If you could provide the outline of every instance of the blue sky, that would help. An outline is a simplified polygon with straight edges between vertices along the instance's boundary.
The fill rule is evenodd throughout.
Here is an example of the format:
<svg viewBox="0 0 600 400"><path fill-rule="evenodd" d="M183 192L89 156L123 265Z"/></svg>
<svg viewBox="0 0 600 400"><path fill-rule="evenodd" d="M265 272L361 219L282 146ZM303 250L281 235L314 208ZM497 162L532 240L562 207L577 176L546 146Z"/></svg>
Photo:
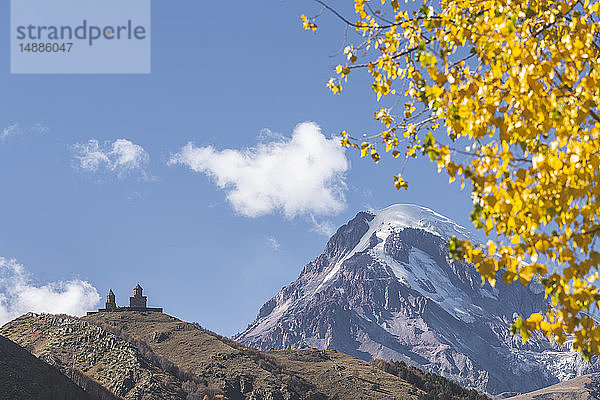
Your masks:
<svg viewBox="0 0 600 400"><path fill-rule="evenodd" d="M401 169L401 161L389 159L377 165L351 151L331 154L338 162L323 162L303 176L292 164L274 169L304 182L290 186L261 163L287 161L285 150L305 148L289 146L296 125L311 121L313 139L318 137L315 126L325 135L313 157L327 157L329 139L342 130L373 133L380 127L372 116L377 104L365 76L354 76L340 97L332 95L324 85L338 63L344 28L338 20L325 15L316 35L302 30L299 15L319 12L314 2L271 1L218 3L189 1L152 1L152 73L148 75L10 75L8 34L0 42L0 184L4 191L0 199L0 269L0 290L10 291L15 282L27 292L55 295L70 293L78 300L78 283L89 282L103 298L110 287L123 305L137 282L143 286L151 305L164 307L167 313L230 336L252 321L261 305L300 273L303 266L320 254L328 238L314 224L338 227L363 209L385 207L394 203L414 203L429 207L469 227L470 197L426 160L411 160L404 171L410 190L397 193L391 177ZM267 169L288 193L272 193L273 206L257 209L252 185L237 180L249 164L253 180ZM320 211L310 195L302 201L302 187L338 196ZM233 164L221 153L228 148L243 159L237 169L223 171L219 162L229 168ZM11 292L21 311L40 304ZM321 174L332 174L325 187L310 183ZM9 3L2 2L0 10L6 26L9 22ZM233 201L231 186L245 185ZM83 296L81 308L89 307L94 298ZM190 142L193 151L183 158L181 151Z"/></svg>

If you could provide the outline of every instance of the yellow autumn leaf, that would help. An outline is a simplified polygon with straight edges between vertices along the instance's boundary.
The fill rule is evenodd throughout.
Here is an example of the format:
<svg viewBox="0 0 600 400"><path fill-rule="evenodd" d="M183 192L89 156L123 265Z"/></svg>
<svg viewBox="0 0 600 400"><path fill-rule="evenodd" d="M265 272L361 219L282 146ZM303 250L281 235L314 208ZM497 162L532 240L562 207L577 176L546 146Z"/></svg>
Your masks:
<svg viewBox="0 0 600 400"><path fill-rule="evenodd" d="M380 103L373 115L382 126L380 135L371 135L375 139L356 142L346 135L343 145L359 149L362 157L369 155L376 163L381 159L374 146L384 143L386 150L403 163L423 156L449 175L451 181L460 178L460 187L471 188L474 226L489 235L486 254L466 243L465 257L478 269L483 279L493 282L499 272L509 284L518 281L525 284L539 277L553 306L546 315L524 315L517 330L526 341L535 329L563 344L567 336L574 336L573 348L586 356L600 351L600 325L581 313L592 307L600 309L596 272L600 265L600 253L594 251L594 244L600 234L600 191L600 57L600 0L586 0L583 5L561 0L547 0L543 9L523 7L523 2L504 2L500 8L495 0L471 2L442 0L436 7L421 8L416 18L400 8L398 0L382 1L382 12L377 14L362 0L353 0L357 21L342 20L348 29L357 31L356 38L348 36L341 63L327 86L335 94L341 94L341 79L349 78L347 67L364 68L370 89ZM400 176L395 176L394 187L407 189L408 183ZM311 31L315 20L302 15L303 26ZM558 271L548 276L548 264L553 259ZM400 100L406 107L395 107ZM325 1L332 10L335 3ZM384 14L390 23L382 22Z"/></svg>

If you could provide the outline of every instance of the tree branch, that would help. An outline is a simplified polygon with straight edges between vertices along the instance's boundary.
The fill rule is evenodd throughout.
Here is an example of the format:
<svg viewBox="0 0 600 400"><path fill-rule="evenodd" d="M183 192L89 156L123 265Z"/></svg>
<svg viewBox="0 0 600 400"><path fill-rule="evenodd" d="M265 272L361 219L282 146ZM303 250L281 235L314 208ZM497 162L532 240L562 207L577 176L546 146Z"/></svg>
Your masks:
<svg viewBox="0 0 600 400"><path fill-rule="evenodd" d="M356 24L351 22L331 7L324 2L320 0L313 0L315 1L331 12L341 20L347 24L354 27L358 27Z"/></svg>
<svg viewBox="0 0 600 400"><path fill-rule="evenodd" d="M331 12L337 17L341 20L348 25L358 28L368 27L368 25L358 25L352 22L346 18L333 8L328 5L322 0L313 0L318 3ZM396 26L400 26L403 22L407 22L426 19L442 19L438 16L433 16L429 17L418 17L397 23L391 23L387 25L376 26L380 29L385 29L390 28ZM376 17L380 18L379 16Z"/></svg>

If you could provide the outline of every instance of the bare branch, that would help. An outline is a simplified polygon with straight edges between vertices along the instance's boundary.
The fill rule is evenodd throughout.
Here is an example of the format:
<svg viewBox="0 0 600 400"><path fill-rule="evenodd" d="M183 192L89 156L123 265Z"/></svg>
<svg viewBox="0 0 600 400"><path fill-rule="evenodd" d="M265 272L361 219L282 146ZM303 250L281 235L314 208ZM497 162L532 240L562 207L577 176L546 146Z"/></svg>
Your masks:
<svg viewBox="0 0 600 400"><path fill-rule="evenodd" d="M315 1L331 12L341 20L347 24L351 26L357 27L357 25L356 24L351 22L331 7L324 2L320 0L313 0Z"/></svg>

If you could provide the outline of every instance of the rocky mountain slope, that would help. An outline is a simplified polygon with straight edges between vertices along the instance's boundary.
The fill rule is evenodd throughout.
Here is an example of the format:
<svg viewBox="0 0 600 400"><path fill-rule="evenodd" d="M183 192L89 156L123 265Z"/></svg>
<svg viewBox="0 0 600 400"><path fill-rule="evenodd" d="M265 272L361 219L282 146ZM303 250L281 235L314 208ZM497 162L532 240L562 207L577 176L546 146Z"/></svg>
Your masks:
<svg viewBox="0 0 600 400"><path fill-rule="evenodd" d="M183 381L170 371L166 371L157 361L143 354L135 345L88 321L63 315L29 314L7 323L0 331L2 335L30 350L32 354L65 373L69 377L74 369L97 382L119 398L130 399L143 398L143 394L151 394L157 398L172 399L185 399L186 394L182 388Z"/></svg>
<svg viewBox="0 0 600 400"><path fill-rule="evenodd" d="M0 329L0 334L29 349L35 355L55 366L65 373L76 371L124 399L168 399L197 400L226 398L230 400L356 400L383 399L414 400L437 398L457 400L485 400L487 397L452 384L445 379L441 381L427 377L416 377L412 383L398 374L389 373L376 365L338 352L309 349L286 351L261 351L250 348L192 324L158 312L130 312L97 313L83 318L30 313L8 323ZM438 393L443 393L442 397L430 397Z"/></svg>
<svg viewBox="0 0 600 400"><path fill-rule="evenodd" d="M93 397L85 393L82 389L56 369L35 357L28 351L0 335L0 397L5 400L93 400Z"/></svg>
<svg viewBox="0 0 600 400"><path fill-rule="evenodd" d="M594 373L571 379L549 387L525 394L509 398L512 400L600 400L600 374Z"/></svg>
<svg viewBox="0 0 600 400"><path fill-rule="evenodd" d="M533 284L526 288L519 284L505 286L500 279L495 288L481 285L480 274L470 265L450 260L445 242L452 236L470 238L468 231L447 218L428 209L412 205L395 205L379 211L360 213L335 233L320 256L305 266L297 280L284 288L261 308L255 321L234 339L251 346L263 349L293 349L307 347L336 350L367 360L374 358L402 361L428 371L443 375L465 386L502 397L530 391L597 370L597 366L588 364L574 353L558 347L544 338L534 337L523 345L520 338L510 335L510 324L517 315L525 315L545 309L546 303L541 286Z"/></svg>

